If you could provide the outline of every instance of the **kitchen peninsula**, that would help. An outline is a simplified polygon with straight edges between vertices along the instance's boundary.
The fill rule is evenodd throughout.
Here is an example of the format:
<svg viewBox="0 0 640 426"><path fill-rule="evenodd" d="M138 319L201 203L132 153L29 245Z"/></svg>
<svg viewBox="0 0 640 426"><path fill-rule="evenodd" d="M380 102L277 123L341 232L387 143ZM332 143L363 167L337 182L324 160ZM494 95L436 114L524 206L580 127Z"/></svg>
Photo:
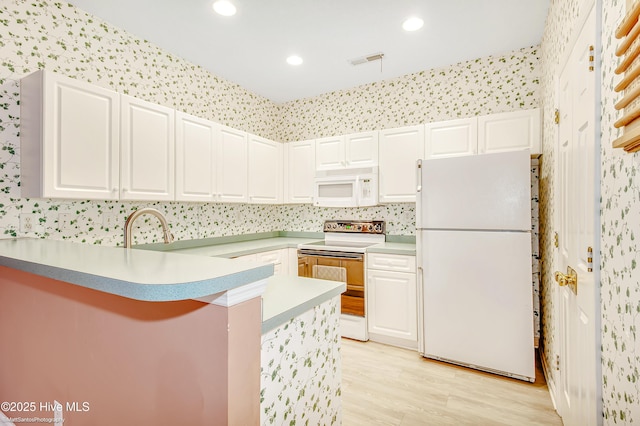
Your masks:
<svg viewBox="0 0 640 426"><path fill-rule="evenodd" d="M263 321L269 321L274 333L285 333L289 325L312 324L314 320L337 324L336 304L345 284L318 280L306 280L300 289L301 277L272 277L274 266L258 263L250 265L225 259L176 253L126 249L41 239L10 239L0 241L0 338L2 342L0 374L3 378L0 399L4 401L34 401L36 410L32 412L5 412L6 416L53 418L55 413L48 409L56 401L62 404L64 421L82 424L117 424L124 418L130 424L256 424L260 421L260 403L269 397L261 387L261 339L265 338ZM274 383L291 383L287 364L270 374ZM337 353L339 339L326 339L326 351ZM271 412L288 410L272 405ZM305 329L299 344L304 345ZM339 374L339 364L333 370Z"/></svg>

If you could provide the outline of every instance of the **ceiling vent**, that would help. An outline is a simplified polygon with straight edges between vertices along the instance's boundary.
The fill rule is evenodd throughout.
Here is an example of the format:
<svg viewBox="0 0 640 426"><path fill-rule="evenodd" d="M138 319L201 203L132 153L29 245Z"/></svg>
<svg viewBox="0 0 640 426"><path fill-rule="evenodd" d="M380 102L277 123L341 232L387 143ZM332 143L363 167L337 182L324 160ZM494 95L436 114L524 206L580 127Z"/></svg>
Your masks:
<svg viewBox="0 0 640 426"><path fill-rule="evenodd" d="M352 59L348 61L353 65L358 65L373 61L380 60L384 57L384 53L380 52L376 53L375 53L361 57Z"/></svg>

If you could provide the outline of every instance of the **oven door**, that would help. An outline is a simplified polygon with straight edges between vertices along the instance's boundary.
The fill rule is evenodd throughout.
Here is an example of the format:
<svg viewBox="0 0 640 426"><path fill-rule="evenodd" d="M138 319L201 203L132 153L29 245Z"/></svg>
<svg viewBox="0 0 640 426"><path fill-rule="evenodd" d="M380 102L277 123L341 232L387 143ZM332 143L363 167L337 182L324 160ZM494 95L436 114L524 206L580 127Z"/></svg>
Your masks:
<svg viewBox="0 0 640 426"><path fill-rule="evenodd" d="M345 282L347 291L341 295L341 313L364 317L365 313L364 253L349 253L319 250L298 249L298 276Z"/></svg>

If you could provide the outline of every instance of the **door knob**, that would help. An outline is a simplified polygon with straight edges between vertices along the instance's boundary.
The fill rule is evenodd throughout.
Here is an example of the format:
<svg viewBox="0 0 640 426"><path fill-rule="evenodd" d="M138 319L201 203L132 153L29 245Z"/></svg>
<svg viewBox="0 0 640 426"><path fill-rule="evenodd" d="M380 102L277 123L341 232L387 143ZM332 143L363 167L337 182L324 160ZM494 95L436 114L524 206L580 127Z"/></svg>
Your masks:
<svg viewBox="0 0 640 426"><path fill-rule="evenodd" d="M577 294L578 277L576 271L572 268L568 266L567 269L567 274L564 274L558 271L557 270L554 274L555 281L561 286L569 286L574 293Z"/></svg>

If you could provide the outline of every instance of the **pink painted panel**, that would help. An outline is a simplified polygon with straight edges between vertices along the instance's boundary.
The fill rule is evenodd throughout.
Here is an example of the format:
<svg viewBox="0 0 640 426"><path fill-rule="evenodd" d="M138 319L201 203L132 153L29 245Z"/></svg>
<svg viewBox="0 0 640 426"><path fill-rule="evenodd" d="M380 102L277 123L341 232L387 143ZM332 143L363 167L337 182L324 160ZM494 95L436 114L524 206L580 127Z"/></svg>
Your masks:
<svg viewBox="0 0 640 426"><path fill-rule="evenodd" d="M256 298L228 309L191 300L172 302L147 302L128 299L0 266L0 401L34 401L40 409L40 403L59 401L65 406L76 402L81 411L64 411L65 425L84 424L101 425L132 424L177 425L225 425L233 418L244 424L256 424L259 414L260 300ZM32 413L5 412L10 417L53 417L53 413L45 410Z"/></svg>

